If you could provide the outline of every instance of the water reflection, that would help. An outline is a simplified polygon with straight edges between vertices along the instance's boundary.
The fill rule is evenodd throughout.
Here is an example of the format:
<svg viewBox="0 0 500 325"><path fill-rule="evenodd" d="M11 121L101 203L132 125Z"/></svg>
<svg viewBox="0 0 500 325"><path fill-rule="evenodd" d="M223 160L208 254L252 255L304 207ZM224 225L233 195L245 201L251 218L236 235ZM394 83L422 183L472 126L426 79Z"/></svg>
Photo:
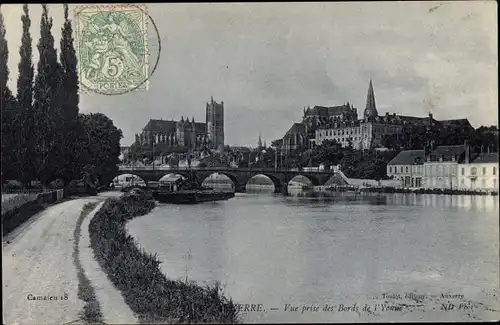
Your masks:
<svg viewBox="0 0 500 325"><path fill-rule="evenodd" d="M447 291L465 294L469 300L478 301L491 308L498 308L498 298L492 298L499 286L498 229L498 197L391 194L382 194L384 205L378 205L363 201L320 201L269 194L263 195L237 194L233 200L188 206L162 205L146 216L133 219L126 227L146 251L159 254L162 271L172 278L183 278L187 272L190 279L202 282L221 281L226 285L226 293L239 303L262 303L266 308L279 307L281 311L245 314L244 322L314 322L471 320L466 312L445 313L439 312L440 303L426 300L426 313L389 313L365 316L354 313L327 313L305 314L283 312L284 303L311 304L363 302L384 292L417 292L427 294L436 294ZM479 319L492 319L496 314L479 309L471 313Z"/></svg>

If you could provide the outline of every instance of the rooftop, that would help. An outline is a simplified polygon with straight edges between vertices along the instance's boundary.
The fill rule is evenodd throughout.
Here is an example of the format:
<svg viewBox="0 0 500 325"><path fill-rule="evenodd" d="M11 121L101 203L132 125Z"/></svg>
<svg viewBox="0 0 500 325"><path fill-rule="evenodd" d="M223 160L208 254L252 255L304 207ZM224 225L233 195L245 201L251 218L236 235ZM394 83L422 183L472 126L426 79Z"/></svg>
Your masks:
<svg viewBox="0 0 500 325"><path fill-rule="evenodd" d="M151 119L149 121L143 129L145 131L160 132L167 135L173 133L176 129L176 124L180 121ZM206 132L206 123L195 122L195 128L196 132L201 133ZM183 122L193 123L186 120Z"/></svg>
<svg viewBox="0 0 500 325"><path fill-rule="evenodd" d="M435 161L442 157L444 161L448 161L452 160L453 156L458 162L458 160L465 151L467 146L463 145L445 145L443 146L439 146L431 153L430 158L431 156L431 161Z"/></svg>
<svg viewBox="0 0 500 325"><path fill-rule="evenodd" d="M342 114L342 113L351 111L350 107L347 105L342 105L340 106L327 107L321 106L315 106L312 108L308 108L305 113L305 116L322 116L326 117L331 116L337 116Z"/></svg>
<svg viewBox="0 0 500 325"><path fill-rule="evenodd" d="M483 163L499 163L499 154L498 152L494 152L492 153L481 153L470 162L473 163L478 164Z"/></svg>
<svg viewBox="0 0 500 325"><path fill-rule="evenodd" d="M445 127L453 126L458 127L463 127L468 128L472 127L468 119L463 118L465 119L458 119L442 120L438 121Z"/></svg>
<svg viewBox="0 0 500 325"><path fill-rule="evenodd" d="M402 151L387 164L389 165L404 165L423 164L424 160L424 150L404 150L406 151Z"/></svg>
<svg viewBox="0 0 500 325"><path fill-rule="evenodd" d="M290 129L286 132L285 137L288 135L296 133L305 133L305 125L301 123L294 123Z"/></svg>

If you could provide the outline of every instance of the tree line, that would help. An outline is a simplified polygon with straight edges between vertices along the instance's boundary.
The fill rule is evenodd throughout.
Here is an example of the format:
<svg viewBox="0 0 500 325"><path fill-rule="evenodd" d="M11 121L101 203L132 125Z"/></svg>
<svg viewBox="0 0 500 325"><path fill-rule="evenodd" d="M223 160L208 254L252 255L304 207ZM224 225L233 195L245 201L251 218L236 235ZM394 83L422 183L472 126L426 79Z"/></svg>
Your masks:
<svg viewBox="0 0 500 325"><path fill-rule="evenodd" d="M35 75L32 53L31 23L28 5L23 5L21 45L19 49L20 59L18 66L17 92L15 96L8 86L9 75L8 62L9 53L3 16L0 11L0 102L2 117L1 165L2 180L17 180L29 187L32 181L38 181L45 186L59 178L66 183L82 177L84 172L91 165L101 183L108 182L117 169L116 164L119 162L121 131L114 126L112 120L102 114L80 114L79 109L79 90L77 64L77 57L74 45L72 23L68 16L68 5L64 3L64 23L61 29L60 50L59 56L52 33L53 21L49 15L47 5L43 3L40 25L40 37L37 44L39 56Z"/></svg>

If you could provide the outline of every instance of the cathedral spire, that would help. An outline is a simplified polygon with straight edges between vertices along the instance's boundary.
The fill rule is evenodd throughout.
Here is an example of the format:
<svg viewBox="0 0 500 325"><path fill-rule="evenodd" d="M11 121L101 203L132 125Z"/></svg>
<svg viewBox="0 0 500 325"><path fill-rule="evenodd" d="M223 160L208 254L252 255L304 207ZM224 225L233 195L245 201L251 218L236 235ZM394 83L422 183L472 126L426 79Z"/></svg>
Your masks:
<svg viewBox="0 0 500 325"><path fill-rule="evenodd" d="M367 96L366 107L364 111L364 117L367 118L379 116L376 108L374 92L373 87L372 80L370 79L368 92Z"/></svg>
<svg viewBox="0 0 500 325"><path fill-rule="evenodd" d="M258 147L259 149L262 148L262 141L260 133L259 134L258 143Z"/></svg>

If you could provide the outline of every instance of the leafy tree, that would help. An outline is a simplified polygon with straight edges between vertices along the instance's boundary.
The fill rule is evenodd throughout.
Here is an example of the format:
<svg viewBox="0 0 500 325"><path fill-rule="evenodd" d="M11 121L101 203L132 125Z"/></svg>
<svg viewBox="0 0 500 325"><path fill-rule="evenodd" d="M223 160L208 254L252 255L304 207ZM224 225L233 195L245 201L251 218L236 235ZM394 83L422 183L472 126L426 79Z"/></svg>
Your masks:
<svg viewBox="0 0 500 325"><path fill-rule="evenodd" d="M7 86L9 73L8 64L8 45L5 36L6 32L3 19L3 16L0 11L0 96L1 118L2 135L1 144L1 157L2 179L16 178L17 174L16 159L16 153L17 151L15 137L16 138L14 121L16 121L17 107L16 100L11 91Z"/></svg>
<svg viewBox="0 0 500 325"><path fill-rule="evenodd" d="M115 127L111 119L100 113L94 114L80 114L79 118L84 136L80 140L78 148L81 153L80 157L82 165L91 165L95 166L95 173L102 184L108 184L112 179L118 170L117 164L119 163L120 147L120 140L122 137L122 131Z"/></svg>
<svg viewBox="0 0 500 325"><path fill-rule="evenodd" d="M322 144L314 148L312 154L314 158L313 158L316 162L325 164L327 166L337 165L343 157L343 150L341 144L334 140L324 140Z"/></svg>
<svg viewBox="0 0 500 325"><path fill-rule="evenodd" d="M31 19L30 21L28 5L24 4L23 9L24 13L21 18L23 31L21 39L21 45L19 50L20 60L18 67L19 74L17 82L17 94L19 113L19 118L16 124L16 139L19 150L17 156L18 166L23 183L28 184L32 179L36 178L36 167L33 162L35 140L33 132L34 128L33 93L33 89L34 67L32 61L32 39L30 33Z"/></svg>
<svg viewBox="0 0 500 325"><path fill-rule="evenodd" d="M480 151L487 152L488 150L491 152L499 152L499 135L497 126L484 127L486 126L481 126L473 132L468 142L476 151Z"/></svg>
<svg viewBox="0 0 500 325"><path fill-rule="evenodd" d="M78 153L75 140L78 136L77 129L79 109L79 105L77 61L75 49L73 44L72 29L72 24L68 17L68 5L64 3L64 13L65 21L62 30L62 36L60 42L60 47L61 51L60 56L61 67L62 97L62 109L61 114L62 130L62 144L63 164L61 172L63 179L68 180L75 178L78 174L79 164Z"/></svg>
<svg viewBox="0 0 500 325"><path fill-rule="evenodd" d="M57 175L62 166L61 155L61 94L62 90L61 83L61 67L57 60L57 52L54 46L54 38L51 32L53 21L48 16L47 4L42 4L43 10L40 25L40 38L37 46L39 51L39 59L37 67L37 74L35 79L34 98L34 118L35 124L33 129L36 142L36 152L34 156L34 161L37 167L37 173L40 180L43 184L47 184L51 178L57 178Z"/></svg>

